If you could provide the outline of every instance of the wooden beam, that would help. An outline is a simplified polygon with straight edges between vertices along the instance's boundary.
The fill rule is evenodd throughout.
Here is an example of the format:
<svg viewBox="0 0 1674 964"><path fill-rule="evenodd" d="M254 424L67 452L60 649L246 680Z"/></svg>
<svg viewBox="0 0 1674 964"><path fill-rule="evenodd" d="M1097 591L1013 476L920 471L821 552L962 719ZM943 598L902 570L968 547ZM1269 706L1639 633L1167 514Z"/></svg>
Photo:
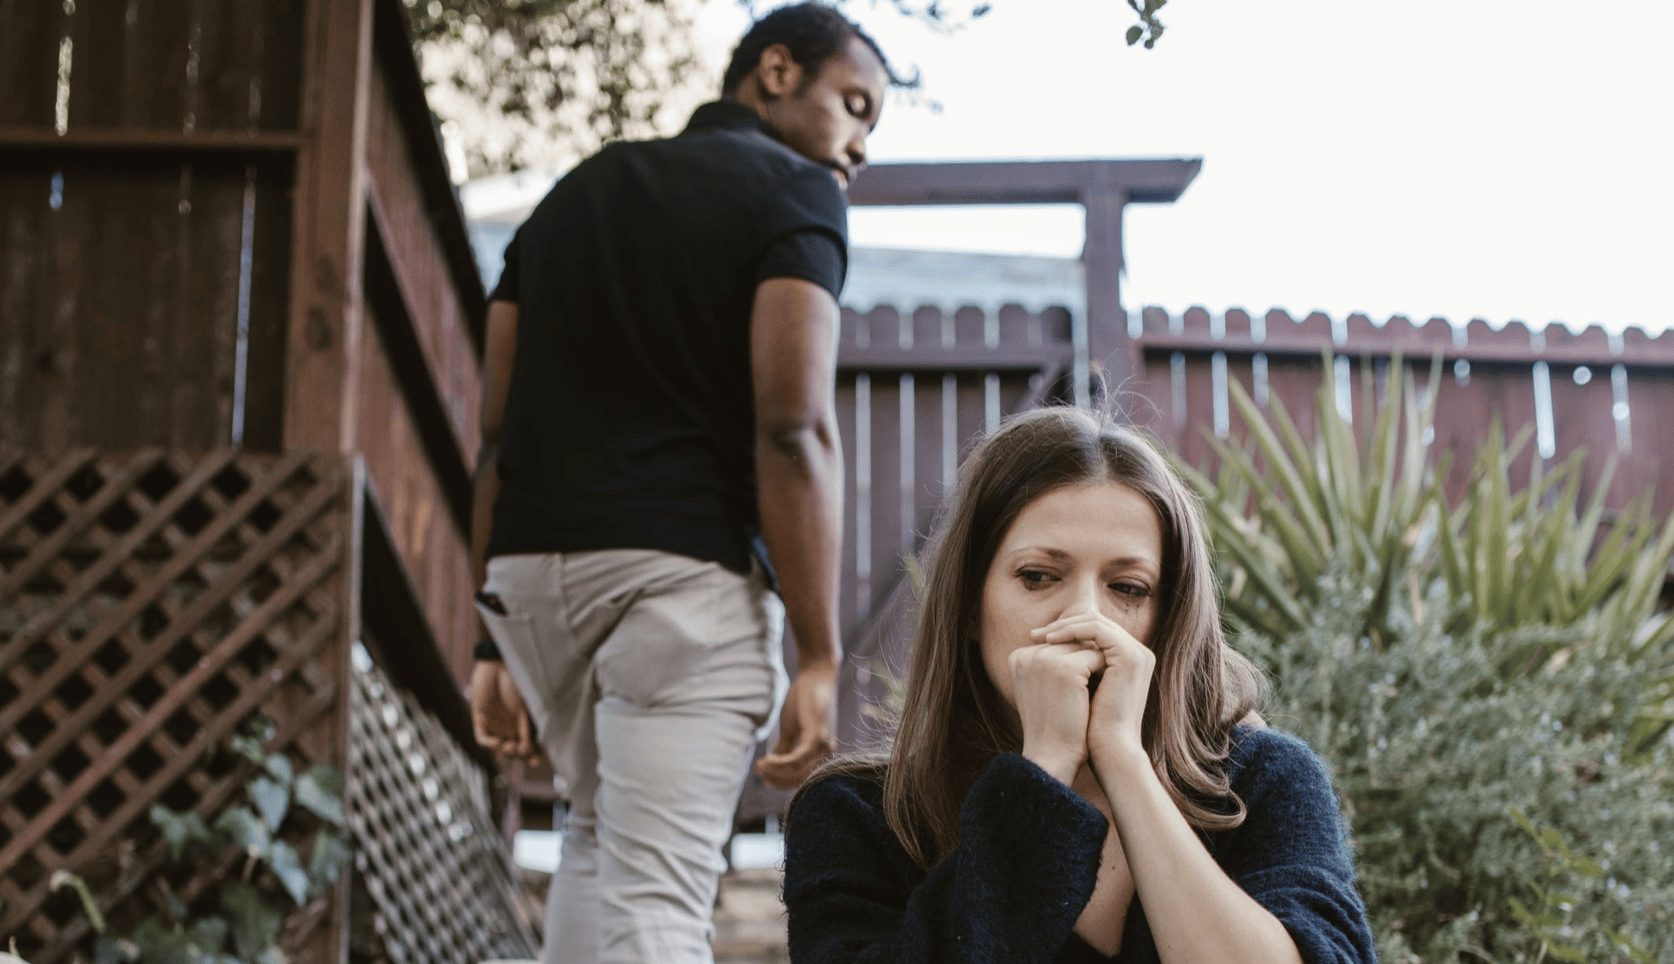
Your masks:
<svg viewBox="0 0 1674 964"><path fill-rule="evenodd" d="M440 390L437 376L425 356L414 327L412 311L389 257L382 226L375 207L369 213L364 289L392 371L428 464L408 467L410 471L428 471L434 475L450 518L463 541L468 545L470 532L471 475L463 440L456 433Z"/></svg>
<svg viewBox="0 0 1674 964"><path fill-rule="evenodd" d="M45 150L65 152L123 150L171 153L209 152L260 155L265 154L292 155L305 143L300 133L284 131L228 131L224 130L186 131L178 129L114 128L81 127L74 128L61 135L53 131L36 128L0 127L0 150Z"/></svg>
<svg viewBox="0 0 1674 964"><path fill-rule="evenodd" d="M1176 201L1201 168L1200 158L1078 161L934 163L876 165L861 171L849 193L850 203L857 206L895 206L1082 203L1088 194L1118 190L1137 203L1162 203Z"/></svg>
<svg viewBox="0 0 1674 964"><path fill-rule="evenodd" d="M1407 344L1397 341L1380 341L1374 344L1358 343L1351 339L1346 345L1335 345L1328 337L1313 341L1258 342L1247 338L1215 339L1204 335L1147 333L1136 342L1136 350L1147 353L1209 354L1219 352L1232 356L1264 355L1276 357L1319 359L1325 350L1344 357L1389 357L1399 350L1407 363L1420 364L1439 354L1445 362L1462 360L1474 365L1531 366L1540 362L1562 366L1584 366L1605 369L1615 366L1667 370L1674 367L1674 355L1642 351L1617 354L1580 345L1555 345L1540 349L1514 345L1461 345L1415 340Z"/></svg>
<svg viewBox="0 0 1674 964"><path fill-rule="evenodd" d="M840 349L837 365L839 372L847 374L954 373L966 372L1005 373L1029 373L1048 370L1067 361L1069 345L1047 345L1033 351L1012 349L998 350L977 346L959 346L948 350L920 349L903 350L897 347L845 347Z"/></svg>
<svg viewBox="0 0 1674 964"><path fill-rule="evenodd" d="M378 62L398 114L430 221L436 232L470 332L472 346L480 360L486 328L486 292L478 270L465 219L452 182L426 97L401 0L375 0L374 39Z"/></svg>

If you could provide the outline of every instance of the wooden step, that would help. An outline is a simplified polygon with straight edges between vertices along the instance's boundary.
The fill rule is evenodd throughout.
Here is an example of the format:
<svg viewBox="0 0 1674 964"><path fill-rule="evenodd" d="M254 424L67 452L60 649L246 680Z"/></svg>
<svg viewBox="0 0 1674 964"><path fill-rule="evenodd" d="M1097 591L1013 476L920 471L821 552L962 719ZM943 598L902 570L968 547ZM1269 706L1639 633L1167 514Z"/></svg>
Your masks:
<svg viewBox="0 0 1674 964"><path fill-rule="evenodd" d="M712 943L717 964L788 964L785 911L780 898L783 877L777 869L748 869L729 872L721 881L715 919L715 937Z"/></svg>

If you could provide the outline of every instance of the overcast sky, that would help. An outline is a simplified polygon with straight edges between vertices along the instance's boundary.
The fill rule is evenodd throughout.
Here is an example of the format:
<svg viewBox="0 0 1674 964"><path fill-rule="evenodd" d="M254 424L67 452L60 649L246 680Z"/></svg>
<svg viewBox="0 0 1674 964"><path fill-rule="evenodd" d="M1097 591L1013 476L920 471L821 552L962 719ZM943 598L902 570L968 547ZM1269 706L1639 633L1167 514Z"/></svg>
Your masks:
<svg viewBox="0 0 1674 964"><path fill-rule="evenodd" d="M1669 328L1674 318L1674 4L1644 0L1450 0L1289 0L1174 0L1164 10L1168 31L1153 51L1125 47L1121 36L1134 18L1122 0L994 0L994 11L953 38L937 37L891 13L888 3L853 2L849 8L897 60L921 67L942 113L893 102L869 148L875 161L1199 156L1204 169L1178 204L1129 207L1125 304L1329 312L1471 319ZM1083 237L1078 209L855 209L852 239L862 245L1078 255ZM748 22L734 0L708 0L699 21L703 44L718 65Z"/></svg>

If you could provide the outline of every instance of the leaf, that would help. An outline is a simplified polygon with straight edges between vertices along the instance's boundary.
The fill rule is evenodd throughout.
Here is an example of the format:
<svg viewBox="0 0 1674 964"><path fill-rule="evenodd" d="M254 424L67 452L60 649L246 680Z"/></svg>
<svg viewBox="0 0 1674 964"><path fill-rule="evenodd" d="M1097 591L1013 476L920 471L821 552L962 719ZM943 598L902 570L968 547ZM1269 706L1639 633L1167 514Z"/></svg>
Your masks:
<svg viewBox="0 0 1674 964"><path fill-rule="evenodd" d="M293 783L295 778L292 764L288 757L280 753L271 753L266 756L263 766L264 770L274 779L287 786Z"/></svg>
<svg viewBox="0 0 1674 964"><path fill-rule="evenodd" d="M196 958L191 937L185 931L165 925L155 917L147 918L135 929L132 939L137 951L137 958L147 964L195 964Z"/></svg>
<svg viewBox="0 0 1674 964"><path fill-rule="evenodd" d="M289 808L291 794L289 788L265 776L256 778L249 784L248 794L268 829L273 832L277 832Z"/></svg>
<svg viewBox="0 0 1674 964"><path fill-rule="evenodd" d="M201 951L208 953L217 952L223 949L229 930L226 920L217 916L208 916L195 920L190 929L193 944Z"/></svg>
<svg viewBox="0 0 1674 964"><path fill-rule="evenodd" d="M128 964L137 960L138 949L130 940L114 938L108 935L102 935L93 943L94 964Z"/></svg>
<svg viewBox="0 0 1674 964"><path fill-rule="evenodd" d="M1144 35L1144 28L1139 25L1134 25L1129 27L1126 33L1126 42L1128 46L1132 46L1140 41Z"/></svg>
<svg viewBox="0 0 1674 964"><path fill-rule="evenodd" d="M236 806L225 810L216 821L215 829L225 835L231 843L252 857L262 858L271 846L272 838L267 826L248 807Z"/></svg>
<svg viewBox="0 0 1674 964"><path fill-rule="evenodd" d="M317 833L311 852L308 869L310 896L316 896L335 884L343 872L352 862L353 852L347 841L338 835L323 829Z"/></svg>
<svg viewBox="0 0 1674 964"><path fill-rule="evenodd" d="M237 881L227 886L221 897L221 905L226 914L237 952L241 958L251 959L271 949L281 926L283 916L254 885L244 881Z"/></svg>
<svg viewBox="0 0 1674 964"><path fill-rule="evenodd" d="M184 851L190 844L207 842L211 836L201 817L194 812L179 813L161 805L153 805L149 812L150 820L160 831L169 847L171 861L179 861Z"/></svg>
<svg viewBox="0 0 1674 964"><path fill-rule="evenodd" d="M106 922L85 881L77 874L64 870L57 870L49 877L49 890L56 891L68 887L74 890L80 901L82 909L95 933L102 934L106 931Z"/></svg>
<svg viewBox="0 0 1674 964"><path fill-rule="evenodd" d="M323 820L336 826L342 826L344 822L342 806L342 776L336 769L328 764L321 763L313 766L299 777L295 789L295 802Z"/></svg>
<svg viewBox="0 0 1674 964"><path fill-rule="evenodd" d="M274 841L265 860L266 864L295 904L300 906L306 899L309 888L309 876L302 866L296 851L285 841Z"/></svg>

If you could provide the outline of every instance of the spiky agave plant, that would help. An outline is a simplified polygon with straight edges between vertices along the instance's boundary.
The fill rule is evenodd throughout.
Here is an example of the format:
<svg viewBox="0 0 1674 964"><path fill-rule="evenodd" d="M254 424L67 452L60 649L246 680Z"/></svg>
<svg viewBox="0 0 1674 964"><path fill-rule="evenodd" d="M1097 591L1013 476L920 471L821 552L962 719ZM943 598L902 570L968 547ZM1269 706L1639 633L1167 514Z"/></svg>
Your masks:
<svg viewBox="0 0 1674 964"><path fill-rule="evenodd" d="M1647 491L1615 513L1605 507L1615 462L1610 460L1590 496L1583 500L1584 452L1574 452L1554 465L1535 457L1526 482L1516 485L1511 467L1530 438L1526 430L1508 441L1497 423L1476 452L1464 491L1451 499L1444 487L1455 453L1431 451L1441 364L1436 358L1423 391L1397 355L1381 405L1370 396L1375 379L1362 378L1366 411L1378 414L1361 434L1339 410L1335 366L1326 354L1312 440L1304 438L1282 406L1261 407L1233 380L1230 395L1248 429L1247 442L1212 440L1220 465L1213 479L1185 464L1179 466L1203 494L1225 586L1227 619L1233 628L1280 641L1309 624L1310 610L1330 595L1333 580L1349 580L1368 601L1361 639L1378 649L1396 634L1394 624L1420 616L1434 588L1444 587L1454 624L1476 620L1502 630L1546 626L1582 630L1562 635L1528 634L1533 643L1504 653L1504 670L1523 673L1560 668L1578 645L1617 647L1652 673L1661 695L1635 723L1634 746L1646 746L1674 726L1674 614L1660 608L1660 595L1674 555L1674 518L1658 523Z"/></svg>

